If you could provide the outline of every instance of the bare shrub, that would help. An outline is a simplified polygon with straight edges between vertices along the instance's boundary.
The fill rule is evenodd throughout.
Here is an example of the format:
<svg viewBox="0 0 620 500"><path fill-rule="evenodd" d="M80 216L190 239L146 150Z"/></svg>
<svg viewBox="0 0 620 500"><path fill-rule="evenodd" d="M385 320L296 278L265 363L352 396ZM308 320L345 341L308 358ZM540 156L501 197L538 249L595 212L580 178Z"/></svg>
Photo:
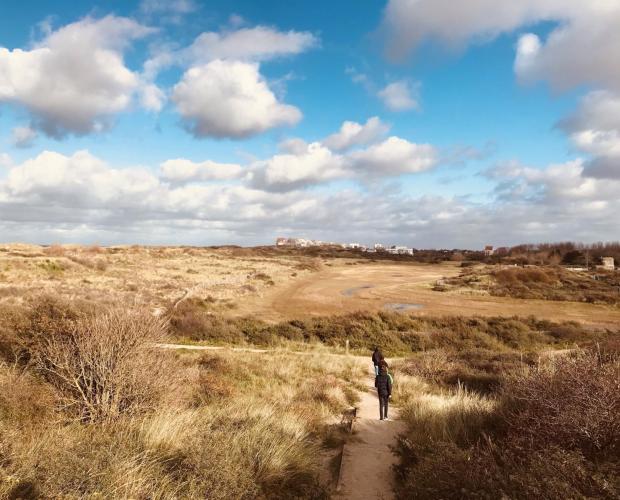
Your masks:
<svg viewBox="0 0 620 500"><path fill-rule="evenodd" d="M608 350L582 351L570 357L559 357L531 370L510 377L503 389L496 409L484 420L478 407L463 421L459 413L445 412L443 401L435 406L418 397L418 403L406 405L404 414L410 426L407 437L401 441L401 496L405 498L496 498L500 496L508 498L619 498L620 484L617 473L620 455L620 362L612 347ZM463 429L476 432L463 437Z"/></svg>
<svg viewBox="0 0 620 500"><path fill-rule="evenodd" d="M48 256L60 257L65 256L66 252L66 249L60 245L55 244L50 246L43 249L43 253Z"/></svg>
<svg viewBox="0 0 620 500"><path fill-rule="evenodd" d="M602 454L620 454L620 364L617 360L601 363L594 353L580 353L571 357L552 360L550 365L534 369L531 373L513 378L504 389L505 398L504 417L512 434L540 448L555 445L568 449L574 449L590 457Z"/></svg>
<svg viewBox="0 0 620 500"><path fill-rule="evenodd" d="M104 253L107 251L105 249L98 245L93 245L84 249L85 252L93 254L99 254Z"/></svg>
<svg viewBox="0 0 620 500"><path fill-rule="evenodd" d="M162 387L165 364L165 354L154 351L153 344L166 338L164 324L146 311L126 311L117 309L64 322L57 328L52 328L43 335L37 336L32 347L33 361L37 369L57 391L63 407L69 414L82 421L110 421L123 414L140 412L152 406L157 399Z"/></svg>

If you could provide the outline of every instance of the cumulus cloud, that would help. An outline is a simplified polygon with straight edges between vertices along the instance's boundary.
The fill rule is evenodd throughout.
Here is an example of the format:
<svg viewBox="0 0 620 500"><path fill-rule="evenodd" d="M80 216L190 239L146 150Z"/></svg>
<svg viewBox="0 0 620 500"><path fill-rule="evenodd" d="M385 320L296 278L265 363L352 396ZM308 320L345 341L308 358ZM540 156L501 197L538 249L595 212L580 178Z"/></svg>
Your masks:
<svg viewBox="0 0 620 500"><path fill-rule="evenodd" d="M572 115L560 122L560 126L568 133L574 145L579 149L594 156L586 166L586 173L592 177L613 179L620 178L620 97L616 94L609 91L592 91L583 98L579 107Z"/></svg>
<svg viewBox="0 0 620 500"><path fill-rule="evenodd" d="M478 247L490 241L505 244L535 241L574 239L596 241L618 231L617 214L620 209L620 180L600 180L585 176L583 161L575 161L537 169L513 163L501 166L488 173L499 187L495 198L482 204L455 197L419 195L368 185L362 190L356 188L293 190L262 189L254 178L227 183L203 181L201 174L190 173L184 177L187 183L171 183L142 168L115 168L85 150L71 155L46 152L11 168L0 182L0 229L5 238L45 242L69 240L75 241L177 243L268 243L278 233L303 234L322 239L367 241L369 234L388 242L403 243L420 247ZM318 164L324 173L337 168L338 161L322 144L308 145L305 158L298 161L312 164L311 168L297 167L292 173L285 167L297 158L280 158L271 162L272 189L279 182L288 187L300 179L312 178Z"/></svg>
<svg viewBox="0 0 620 500"><path fill-rule="evenodd" d="M620 69L618 65L609 62L620 60L620 5L616 2L607 2L608 8L593 7L584 2L582 11L567 23L553 30L545 41L530 33L520 36L515 63L516 74L523 83L546 79L555 88L562 90L568 89L584 83L620 91ZM603 3L591 2L595 5Z"/></svg>
<svg viewBox="0 0 620 500"><path fill-rule="evenodd" d="M362 146L374 143L382 137L389 131L390 127L375 116L368 119L364 125L351 121L345 121L338 132L331 135L323 140L323 144L334 151L343 151L351 148L355 146Z"/></svg>
<svg viewBox="0 0 620 500"><path fill-rule="evenodd" d="M334 154L322 144L316 142L305 145L302 150L302 145L298 143L294 153L276 155L265 161L256 162L253 166L249 178L252 185L258 188L273 191L287 191L339 178L346 175L342 157Z"/></svg>
<svg viewBox="0 0 620 500"><path fill-rule="evenodd" d="M194 67L185 72L180 82L173 88L172 99L176 104L188 130L197 137L211 136L220 138L227 137L238 139L255 135L275 127L296 124L303 116L296 107L282 103L276 97L260 73L258 64L234 61L215 60L205 65Z"/></svg>
<svg viewBox="0 0 620 500"><path fill-rule="evenodd" d="M385 11L382 27L386 35L388 55L397 58L402 57L418 47L424 40L435 40L453 47L463 47L472 42L485 42L503 33L529 29L530 25L545 21L556 23L544 38L533 32L521 33L517 42L514 69L519 81L526 84L542 80L548 82L554 89L563 90L586 84L598 89L587 94L576 113L560 123L577 148L594 156L585 167L585 174L597 177L620 178L618 151L620 147L620 126L617 121L620 114L620 65L610 62L620 60L620 3L606 0L583 2L579 0L525 0L517 2L500 2L492 0L478 0L456 3L445 0L390 0Z"/></svg>
<svg viewBox="0 0 620 500"><path fill-rule="evenodd" d="M20 148L26 148L31 147L33 143L37 136L37 131L30 127L24 126L18 126L13 129L11 135L11 142L15 147Z"/></svg>
<svg viewBox="0 0 620 500"><path fill-rule="evenodd" d="M159 46L144 64L143 77L147 82L154 82L161 70L175 65L187 68L181 79L172 90L172 98L185 122L186 127L197 137L206 136L240 138L252 136L278 126L296 124L301 118L301 113L297 108L280 102L259 71L261 62L301 53L319 45L319 38L308 32L291 31L285 32L267 26L239 27L238 19L233 18L231 22L238 29L227 29L217 32L205 32L199 35L190 46L182 48ZM164 97L156 86L143 95L144 106L159 109ZM221 111L227 111L222 115L214 116ZM284 92L275 92L280 96Z"/></svg>
<svg viewBox="0 0 620 500"><path fill-rule="evenodd" d="M544 20L553 20L562 21L570 19L584 10L603 11L613 3L605 0L595 0L587 3L580 0L522 0L516 2L489 0L471 0L467 2L453 2L449 0L390 0L385 10L382 24L387 40L387 52L390 57L401 58L417 48L424 40L433 39L452 47L460 47L472 41L483 41L493 38L502 33L512 31L521 26Z"/></svg>
<svg viewBox="0 0 620 500"><path fill-rule="evenodd" d="M377 93L378 97L382 100L385 106L392 111L406 111L419 108L417 95L418 93L418 87L405 80L398 80L387 85Z"/></svg>
<svg viewBox="0 0 620 500"><path fill-rule="evenodd" d="M291 30L287 32L264 26L257 26L250 28L243 28L213 32L204 32L197 36L191 45L181 48L162 45L155 49L153 54L144 64L144 74L146 79L151 81L165 68L175 65L187 67L192 67L206 64L215 60L226 60L250 62L261 62L298 54L318 46L320 42L316 36L309 32L302 32Z"/></svg>
<svg viewBox="0 0 620 500"><path fill-rule="evenodd" d="M140 78L126 66L123 60L123 52L131 41L149 35L153 30L127 18L108 16L101 19L87 18L54 31L30 50L0 48L0 103L10 103L22 106L32 114L34 124L48 135L59 138L69 133L82 135L107 129L114 115L128 108L135 93L140 87Z"/></svg>
<svg viewBox="0 0 620 500"><path fill-rule="evenodd" d="M606 0L596 0L585 2L578 0L522 0L518 2L487 0L474 0L456 3L445 0L390 0L386 8L382 26L387 38L387 52L393 57L402 57L418 47L424 40L435 40L454 47L462 47L471 42L483 42L502 34L542 21L554 21L558 24L543 41L534 33L523 34L519 39L514 69L522 81L527 82L545 79L559 89L565 89L585 82L608 88L620 89L620 70L617 64L609 63L620 59L620 3Z"/></svg>
<svg viewBox="0 0 620 500"><path fill-rule="evenodd" d="M128 205L143 204L157 199L158 179L145 169L110 169L105 162L86 151L79 151L71 156L66 156L56 152L44 151L36 157L12 168L4 181L0 185L0 193L13 200L36 205L60 205L68 208L109 207L121 208Z"/></svg>
<svg viewBox="0 0 620 500"><path fill-rule="evenodd" d="M214 162L209 160L201 162L194 162L190 160L180 158L168 160L161 164L161 169L162 177L167 180L177 182L204 181L208 181L229 180L239 178L243 170L241 166L237 164L221 163Z"/></svg>
<svg viewBox="0 0 620 500"><path fill-rule="evenodd" d="M224 59L254 61L264 61L284 56L299 54L317 46L319 42L315 36L308 32L290 31L284 32L265 26L257 26L252 28L243 28L231 31L217 32L206 32L199 35L190 47L185 50L183 56L199 64L218 59Z"/></svg>
<svg viewBox="0 0 620 500"><path fill-rule="evenodd" d="M372 176L386 176L420 172L434 167L437 163L437 151L431 144L416 144L398 137L393 136L380 143L361 151L356 151L350 154L349 159L352 169L356 172L362 172Z"/></svg>

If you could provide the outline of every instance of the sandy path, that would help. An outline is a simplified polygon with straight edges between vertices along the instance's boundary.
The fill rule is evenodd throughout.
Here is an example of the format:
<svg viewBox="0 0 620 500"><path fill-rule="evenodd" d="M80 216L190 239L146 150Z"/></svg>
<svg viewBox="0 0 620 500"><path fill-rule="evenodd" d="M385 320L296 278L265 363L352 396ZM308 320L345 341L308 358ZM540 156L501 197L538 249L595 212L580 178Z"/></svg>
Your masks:
<svg viewBox="0 0 620 500"><path fill-rule="evenodd" d="M389 500L395 498L393 491L393 475L392 466L398 462L397 457L390 448L396 445L397 436L404 431L404 423L393 418L398 418L398 413L396 409L390 406L388 415L391 420L385 421L379 421L379 406L376 391L373 385L374 375L370 374L367 390L360 394L361 399L353 429L354 437L345 446L343 453L339 491L333 498L340 499L360 499L369 500L380 499Z"/></svg>

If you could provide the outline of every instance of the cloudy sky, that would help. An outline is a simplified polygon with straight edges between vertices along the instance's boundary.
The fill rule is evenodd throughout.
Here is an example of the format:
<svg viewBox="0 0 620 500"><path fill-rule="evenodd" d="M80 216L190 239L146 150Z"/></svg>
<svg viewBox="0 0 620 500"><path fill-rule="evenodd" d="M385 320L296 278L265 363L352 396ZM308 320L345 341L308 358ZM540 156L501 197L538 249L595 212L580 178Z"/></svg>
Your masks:
<svg viewBox="0 0 620 500"><path fill-rule="evenodd" d="M280 235L343 241L399 243L417 247L470 247L562 240L605 241L620 239L620 3L616 0L338 0L202 0L112 0L97 2L25 0L3 4L0 19L0 241L174 244L267 244Z"/></svg>

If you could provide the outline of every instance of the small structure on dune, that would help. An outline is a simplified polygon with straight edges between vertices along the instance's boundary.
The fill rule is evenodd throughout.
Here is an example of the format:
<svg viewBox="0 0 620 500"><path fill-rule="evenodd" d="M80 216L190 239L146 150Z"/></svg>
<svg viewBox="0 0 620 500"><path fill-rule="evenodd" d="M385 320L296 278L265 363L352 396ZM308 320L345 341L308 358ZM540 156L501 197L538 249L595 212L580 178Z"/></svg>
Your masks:
<svg viewBox="0 0 620 500"><path fill-rule="evenodd" d="M494 247L491 245L486 245L484 249L484 252L485 256L492 256L494 253Z"/></svg>
<svg viewBox="0 0 620 500"><path fill-rule="evenodd" d="M608 270L612 271L615 270L615 262L613 257L603 257L601 258L602 264L597 266L598 269L604 270Z"/></svg>

